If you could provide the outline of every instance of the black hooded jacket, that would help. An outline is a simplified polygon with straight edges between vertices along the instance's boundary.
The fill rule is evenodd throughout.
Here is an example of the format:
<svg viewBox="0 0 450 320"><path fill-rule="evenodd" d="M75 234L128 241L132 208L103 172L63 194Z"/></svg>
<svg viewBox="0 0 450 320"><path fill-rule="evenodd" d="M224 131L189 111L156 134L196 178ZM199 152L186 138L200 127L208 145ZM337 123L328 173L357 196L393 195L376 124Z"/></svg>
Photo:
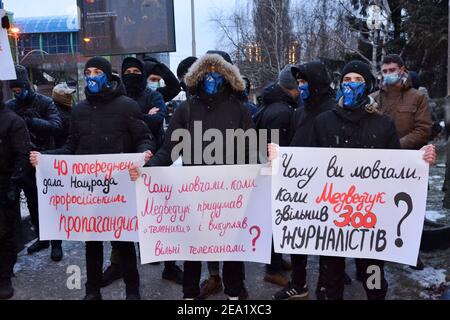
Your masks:
<svg viewBox="0 0 450 320"><path fill-rule="evenodd" d="M25 120L29 131L33 150L42 151L55 148L55 141L54 137L59 134L62 127L62 122L58 111L52 99L38 93L34 92L28 83L29 96L23 101L13 99L7 102L7 107L12 110ZM21 76L18 73L18 78Z"/></svg>
<svg viewBox="0 0 450 320"><path fill-rule="evenodd" d="M263 104L263 108L254 116L254 120L258 129L279 130L279 146L289 146L292 136L291 125L292 118L294 111L298 106L299 102L287 93L277 84L273 84L265 88L261 96ZM269 135L269 141L270 139L270 133Z"/></svg>
<svg viewBox="0 0 450 320"><path fill-rule="evenodd" d="M0 100L0 189L9 188L13 184L19 184L22 180L26 171L29 166L28 161L31 146L29 134L25 123L22 118L9 109L5 107L4 103Z"/></svg>
<svg viewBox="0 0 450 320"><path fill-rule="evenodd" d="M310 94L310 98L304 101L304 106L297 109L294 113L291 123L291 130L293 134L292 140L290 145L297 147L305 147L310 145L312 137L313 131L312 131L315 120L320 114L335 108L337 104L335 101L334 93L330 86L331 80L324 64L320 62L312 62L299 66L300 77L308 82Z"/></svg>
<svg viewBox="0 0 450 320"><path fill-rule="evenodd" d="M149 58L145 62L144 67L145 65L145 73L147 77L152 74L158 75L163 79L165 83L165 87L158 88L157 90L163 97L165 102L168 102L175 98L181 91L181 87L180 83L177 78L167 66L160 62L155 59Z"/></svg>
<svg viewBox="0 0 450 320"><path fill-rule="evenodd" d="M143 115L145 121L155 138L158 148L162 145L164 137L164 120L167 114L167 109L162 96L159 92L146 89L146 82L147 84L144 65L141 61L135 58L129 57L124 60L122 67L122 78L127 92L127 96L131 98L137 102ZM127 65L133 66L139 69L142 73L142 75L132 74L134 75L125 75L124 72L126 71ZM158 108L159 112L154 115L150 115L149 112L152 108Z"/></svg>
<svg viewBox="0 0 450 320"><path fill-rule="evenodd" d="M176 159L172 159L172 150L184 140L176 134L179 129L185 129L190 135L191 143L187 143L186 148L182 153L184 165L200 164L205 165L214 164L218 165L225 164L244 164L238 158L243 150L233 150L234 158L227 161L224 156L231 154L231 147L225 140L226 130L230 129L234 132L239 129L246 131L255 127L248 110L244 105L240 98L245 88L245 84L237 68L228 63L220 56L208 54L197 60L185 77L186 83L189 89L190 95L189 99L176 109L167 132L163 146L149 162L149 166L170 166ZM202 156L201 163L196 163L194 149L195 141L203 141L200 149L202 153L212 143L203 139L205 132L210 129L215 129L221 132L222 136L223 156L214 163L205 163ZM202 80L212 64L216 67L218 72L224 76L225 84L217 94L209 96L201 89ZM247 144L244 157L247 163L249 153L257 151L251 151ZM201 131L194 129L201 124Z"/></svg>
<svg viewBox="0 0 450 320"><path fill-rule="evenodd" d="M112 83L112 88L103 90L100 94L92 94L86 89L85 91L87 99L75 106L71 115L71 128L69 137L65 146L59 149L45 152L51 154L74 154L78 155L101 154L138 153L150 150L156 153L156 147L154 139L148 127L145 123L141 112L137 103L133 100L126 96L125 90L120 78L113 76Z"/></svg>
<svg viewBox="0 0 450 320"><path fill-rule="evenodd" d="M400 149L400 142L393 119L386 115L382 115L376 112L369 112L364 105L355 110L347 110L339 106L333 110L325 112L318 116L314 124L311 143L310 147L339 148L358 148L381 149ZM372 105L376 104L371 97L365 105Z"/></svg>

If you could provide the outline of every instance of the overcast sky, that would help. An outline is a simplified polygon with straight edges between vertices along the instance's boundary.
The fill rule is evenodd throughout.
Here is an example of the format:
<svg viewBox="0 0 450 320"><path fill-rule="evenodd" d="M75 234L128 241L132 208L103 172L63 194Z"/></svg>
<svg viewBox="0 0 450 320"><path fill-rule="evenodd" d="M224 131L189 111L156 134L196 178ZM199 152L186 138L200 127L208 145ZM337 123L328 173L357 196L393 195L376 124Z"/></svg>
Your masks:
<svg viewBox="0 0 450 320"><path fill-rule="evenodd" d="M210 22L212 15L218 12L224 13L231 10L239 0L195 0L197 45L197 55L203 54L210 49L219 49L217 38L217 29L214 24ZM68 15L76 4L76 0L3 0L5 9L13 12L16 17L48 16L57 15ZM192 48L190 4L191 0L174 0L175 8L176 41L177 47L177 52L171 54L171 69L175 71L179 62L184 58L191 55Z"/></svg>

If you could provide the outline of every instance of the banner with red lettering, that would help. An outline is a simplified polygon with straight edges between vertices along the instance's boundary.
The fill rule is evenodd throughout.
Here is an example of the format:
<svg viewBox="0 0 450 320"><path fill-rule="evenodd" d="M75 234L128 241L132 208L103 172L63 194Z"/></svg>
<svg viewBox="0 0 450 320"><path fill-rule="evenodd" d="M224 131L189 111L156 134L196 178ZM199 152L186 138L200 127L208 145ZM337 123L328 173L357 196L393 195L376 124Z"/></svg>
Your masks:
<svg viewBox="0 0 450 320"><path fill-rule="evenodd" d="M272 183L272 204L274 244L276 252L291 254L299 254L333 256L356 258L367 258L416 265L420 245L426 207L429 167L424 161L422 151L351 149L280 148L275 172Z"/></svg>
<svg viewBox="0 0 450 320"><path fill-rule="evenodd" d="M271 244L272 240L270 205L270 176L261 176L261 165L250 165L248 166L217 166L154 168L144 168L136 187L141 258L142 264L160 261L184 260L193 261L250 261L264 263L270 263Z"/></svg>
<svg viewBox="0 0 450 320"><path fill-rule="evenodd" d="M138 222L136 212L136 197L134 184L130 179L128 168L134 164L143 165L144 158L143 154L118 154L114 155L60 156L50 155L41 155L36 173L39 199L39 224L41 240L98 241L119 241L138 242Z"/></svg>

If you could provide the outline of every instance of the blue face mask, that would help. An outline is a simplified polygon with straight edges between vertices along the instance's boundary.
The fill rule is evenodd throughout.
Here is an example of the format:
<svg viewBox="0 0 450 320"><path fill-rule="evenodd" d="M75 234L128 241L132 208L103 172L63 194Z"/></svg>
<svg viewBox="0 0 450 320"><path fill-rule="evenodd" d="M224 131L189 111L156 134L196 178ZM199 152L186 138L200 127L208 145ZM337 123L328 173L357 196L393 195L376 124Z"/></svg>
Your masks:
<svg viewBox="0 0 450 320"><path fill-rule="evenodd" d="M210 72L205 75L203 83L204 91L209 95L213 95L217 93L218 93L224 82L224 79L222 75L216 72Z"/></svg>
<svg viewBox="0 0 450 320"><path fill-rule="evenodd" d="M23 101L27 99L25 98L27 98L29 94L29 90L25 89L23 89L20 94L14 94L14 97L18 100Z"/></svg>
<svg viewBox="0 0 450 320"><path fill-rule="evenodd" d="M362 82L350 82L342 84L340 90L341 90L343 99L344 99L343 104L344 108L346 108L353 109L358 107L358 103L360 99L364 94L366 87L366 83Z"/></svg>
<svg viewBox="0 0 450 320"><path fill-rule="evenodd" d="M391 86L396 84L401 78L400 74L398 73L394 73L392 74L384 75L384 79L383 81L386 86Z"/></svg>
<svg viewBox="0 0 450 320"><path fill-rule="evenodd" d="M161 87L159 82L148 82L147 85L147 89L151 91L154 91Z"/></svg>
<svg viewBox="0 0 450 320"><path fill-rule="evenodd" d="M93 94L99 93L101 92L103 88L108 87L106 88L110 87L110 84L106 75L107 74L103 74L93 77L87 76L85 77L88 91Z"/></svg>
<svg viewBox="0 0 450 320"><path fill-rule="evenodd" d="M309 84L305 84L300 86L299 87L299 91L300 89L301 96L303 100L308 100L310 97Z"/></svg>

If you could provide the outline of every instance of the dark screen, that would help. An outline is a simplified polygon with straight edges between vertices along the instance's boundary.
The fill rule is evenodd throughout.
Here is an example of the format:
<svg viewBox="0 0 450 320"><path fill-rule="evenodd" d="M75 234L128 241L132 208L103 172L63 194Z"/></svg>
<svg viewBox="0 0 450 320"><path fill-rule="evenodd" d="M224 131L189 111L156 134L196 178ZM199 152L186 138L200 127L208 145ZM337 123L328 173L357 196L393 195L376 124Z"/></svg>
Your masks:
<svg viewBox="0 0 450 320"><path fill-rule="evenodd" d="M77 0L81 18L81 51L84 56L144 53L171 52L175 51L174 9L173 0Z"/></svg>

